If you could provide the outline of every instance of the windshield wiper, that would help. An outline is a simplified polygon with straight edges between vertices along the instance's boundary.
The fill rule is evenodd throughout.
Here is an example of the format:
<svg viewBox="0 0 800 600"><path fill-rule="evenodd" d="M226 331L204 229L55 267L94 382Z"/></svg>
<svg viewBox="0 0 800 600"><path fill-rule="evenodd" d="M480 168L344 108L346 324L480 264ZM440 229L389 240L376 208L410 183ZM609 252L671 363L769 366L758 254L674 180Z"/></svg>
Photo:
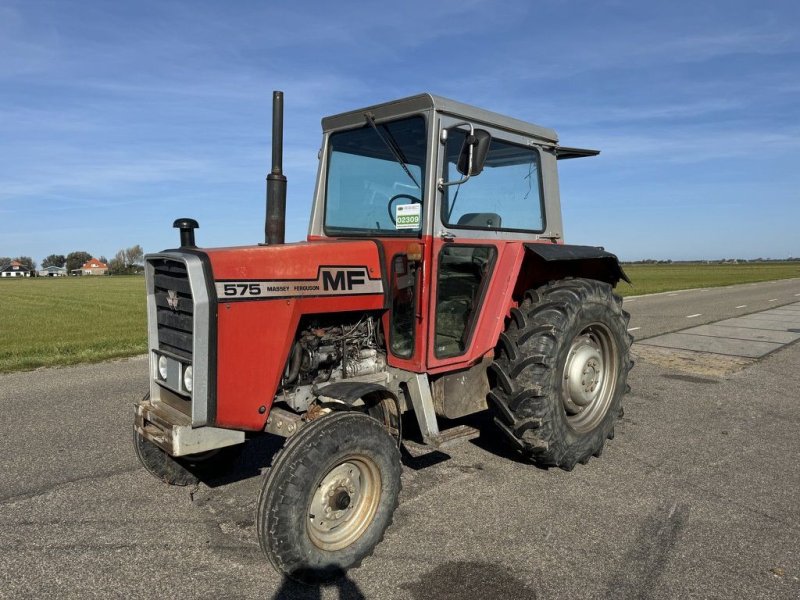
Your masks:
<svg viewBox="0 0 800 600"><path fill-rule="evenodd" d="M422 188L406 165L407 161L406 157L389 130L384 126L382 126L388 136L388 139L379 129L375 121L374 115L370 112L365 112L364 115L369 123L392 154L395 159L400 165L408 176L417 187L421 190Z"/></svg>

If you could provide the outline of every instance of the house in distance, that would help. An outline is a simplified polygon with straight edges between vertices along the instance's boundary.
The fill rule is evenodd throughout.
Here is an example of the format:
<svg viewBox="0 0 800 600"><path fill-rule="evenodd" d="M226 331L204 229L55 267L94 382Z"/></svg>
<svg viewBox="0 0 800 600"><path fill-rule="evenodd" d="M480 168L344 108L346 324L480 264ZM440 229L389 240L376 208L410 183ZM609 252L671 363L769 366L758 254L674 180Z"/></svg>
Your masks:
<svg viewBox="0 0 800 600"><path fill-rule="evenodd" d="M81 275L106 275L108 271L108 265L95 258L92 258L81 266L79 269L74 269L71 273Z"/></svg>
<svg viewBox="0 0 800 600"><path fill-rule="evenodd" d="M63 277L67 275L67 271L66 267L49 266L38 271L38 276L43 277Z"/></svg>
<svg viewBox="0 0 800 600"><path fill-rule="evenodd" d="M18 261L14 260L7 266L0 269L0 277L30 277L31 275L30 269Z"/></svg>

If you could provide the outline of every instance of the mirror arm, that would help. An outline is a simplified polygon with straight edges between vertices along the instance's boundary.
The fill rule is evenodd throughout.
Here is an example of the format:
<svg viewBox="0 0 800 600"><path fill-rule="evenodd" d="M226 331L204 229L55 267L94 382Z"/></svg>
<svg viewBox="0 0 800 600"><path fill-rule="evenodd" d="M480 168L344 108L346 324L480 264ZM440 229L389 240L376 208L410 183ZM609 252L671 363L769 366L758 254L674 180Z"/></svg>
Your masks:
<svg viewBox="0 0 800 600"><path fill-rule="evenodd" d="M448 187L454 185L459 185L469 180L472 176L474 144L470 144L469 153L469 166L468 173L462 179L455 181L450 181L446 182L443 177L437 181L437 187L439 191L443 191L445 187ZM447 140L447 132L451 129L457 128L465 125L469 127L469 135L470 137L474 136L474 127L472 123L466 122L461 122L455 124L448 128L442 130L440 138L440 143L445 144Z"/></svg>

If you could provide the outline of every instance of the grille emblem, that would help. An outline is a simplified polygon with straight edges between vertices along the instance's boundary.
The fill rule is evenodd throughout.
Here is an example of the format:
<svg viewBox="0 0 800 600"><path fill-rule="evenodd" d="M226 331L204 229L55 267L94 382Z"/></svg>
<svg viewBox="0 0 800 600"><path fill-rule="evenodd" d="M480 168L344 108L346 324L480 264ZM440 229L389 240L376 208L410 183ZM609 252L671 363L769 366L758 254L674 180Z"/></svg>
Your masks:
<svg viewBox="0 0 800 600"><path fill-rule="evenodd" d="M179 302L180 298L175 290L168 290L166 298L167 303L170 309L174 311L178 311Z"/></svg>

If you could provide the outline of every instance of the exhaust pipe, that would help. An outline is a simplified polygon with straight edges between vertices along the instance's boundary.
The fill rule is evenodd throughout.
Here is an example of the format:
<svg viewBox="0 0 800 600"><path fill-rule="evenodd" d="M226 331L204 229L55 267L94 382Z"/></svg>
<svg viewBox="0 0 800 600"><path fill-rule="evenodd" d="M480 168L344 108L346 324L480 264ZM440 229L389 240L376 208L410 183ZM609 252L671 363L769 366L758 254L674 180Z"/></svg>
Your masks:
<svg viewBox="0 0 800 600"><path fill-rule="evenodd" d="M272 143L272 168L267 177L265 237L267 245L283 244L285 237L285 213L287 180L282 171L283 133L283 91L273 91Z"/></svg>

